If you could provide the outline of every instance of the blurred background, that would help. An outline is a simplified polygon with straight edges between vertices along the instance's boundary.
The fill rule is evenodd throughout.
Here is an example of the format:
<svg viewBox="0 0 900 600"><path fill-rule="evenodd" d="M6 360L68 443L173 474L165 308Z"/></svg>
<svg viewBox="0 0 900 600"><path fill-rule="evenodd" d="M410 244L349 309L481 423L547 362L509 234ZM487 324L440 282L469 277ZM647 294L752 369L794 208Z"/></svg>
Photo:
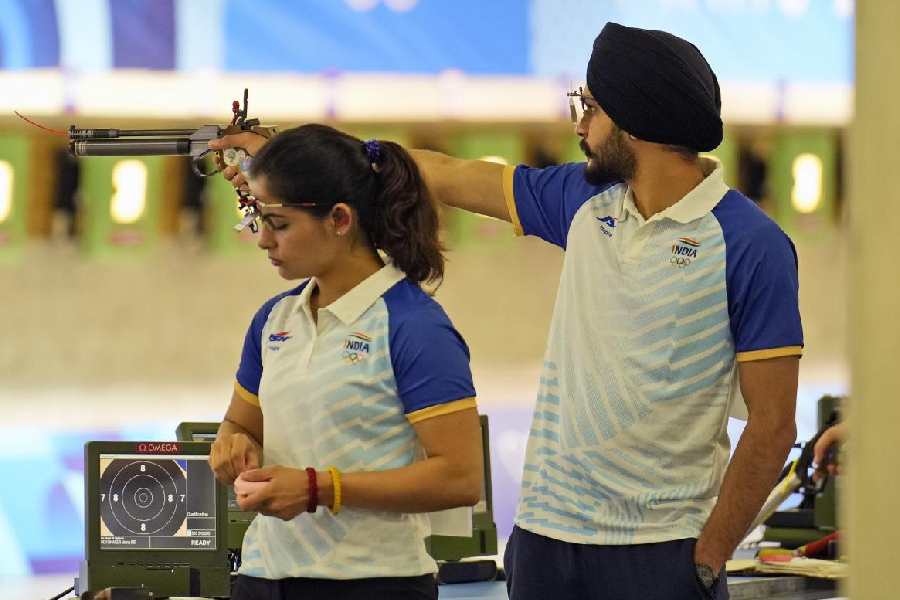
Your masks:
<svg viewBox="0 0 900 600"><path fill-rule="evenodd" d="M583 78L593 39L607 21L671 31L694 42L705 54L721 83L726 140L714 154L724 163L727 181L757 201L794 239L800 259L801 309L806 337L797 414L800 440L816 432L816 400L824 394L843 394L848 389L847 322L848 264L844 170L845 133L853 111L853 0L833 0L186 0L0 0L0 397L0 576L75 572L83 550L83 442L92 439L172 439L178 421L220 420L228 401L246 327L261 302L287 287L256 247L254 237L231 230L238 218L233 190L220 178L198 179L181 157L71 159L62 136L29 125L14 116L15 109L48 127L170 128L229 123L232 103L249 87L249 115L281 128L312 121L331 123L365 139L375 137L470 158L541 166L582 159L568 117L566 89ZM436 295L470 345L480 408L491 417L495 520L502 538L511 530L527 432L562 259L561 251L534 239L515 239L509 224L445 209L442 220L450 257L446 278ZM736 421L729 428L734 445L742 424Z"/></svg>

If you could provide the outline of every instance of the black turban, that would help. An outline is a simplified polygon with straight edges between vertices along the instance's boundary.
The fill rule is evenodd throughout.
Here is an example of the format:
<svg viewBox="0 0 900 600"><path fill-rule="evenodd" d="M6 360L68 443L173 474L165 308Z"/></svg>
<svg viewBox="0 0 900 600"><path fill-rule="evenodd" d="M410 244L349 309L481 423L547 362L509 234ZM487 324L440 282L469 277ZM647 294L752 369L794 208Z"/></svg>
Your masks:
<svg viewBox="0 0 900 600"><path fill-rule="evenodd" d="M592 95L617 126L640 139L652 142L682 146L698 151L709 151L717 147L723 139L723 126L720 116L721 103L719 86L714 73L700 51L692 44L667 32L628 27L609 22L595 40L587 71L587 85Z"/></svg>

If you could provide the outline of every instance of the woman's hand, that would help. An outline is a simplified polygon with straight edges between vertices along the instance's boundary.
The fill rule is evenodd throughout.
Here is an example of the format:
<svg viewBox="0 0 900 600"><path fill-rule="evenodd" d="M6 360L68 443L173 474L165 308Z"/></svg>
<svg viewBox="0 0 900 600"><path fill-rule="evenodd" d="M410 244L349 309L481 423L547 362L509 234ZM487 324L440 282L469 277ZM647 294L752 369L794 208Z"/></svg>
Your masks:
<svg viewBox="0 0 900 600"><path fill-rule="evenodd" d="M245 482L258 483L263 482L261 486L251 486L256 489L248 494L236 493L236 499L241 509L247 511L255 511L268 516L273 516L286 521L291 520L306 510L309 500L308 476L305 470L275 465L242 472L241 479ZM320 474L319 479L325 476Z"/></svg>
<svg viewBox="0 0 900 600"><path fill-rule="evenodd" d="M231 485L238 476L245 471L258 468L261 463L262 450L259 444L249 435L245 433L239 432L218 436L212 446L209 459L210 466L218 480L224 484Z"/></svg>

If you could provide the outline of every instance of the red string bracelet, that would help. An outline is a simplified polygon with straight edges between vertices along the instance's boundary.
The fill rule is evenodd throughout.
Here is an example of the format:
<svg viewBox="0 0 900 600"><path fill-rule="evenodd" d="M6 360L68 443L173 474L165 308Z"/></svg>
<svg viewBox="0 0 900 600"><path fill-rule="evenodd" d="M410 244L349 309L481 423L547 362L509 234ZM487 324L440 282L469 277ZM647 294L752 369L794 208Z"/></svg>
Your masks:
<svg viewBox="0 0 900 600"><path fill-rule="evenodd" d="M318 505L318 497L317 474L315 469L307 466L306 471L308 478L308 502L306 511L312 513L316 512Z"/></svg>

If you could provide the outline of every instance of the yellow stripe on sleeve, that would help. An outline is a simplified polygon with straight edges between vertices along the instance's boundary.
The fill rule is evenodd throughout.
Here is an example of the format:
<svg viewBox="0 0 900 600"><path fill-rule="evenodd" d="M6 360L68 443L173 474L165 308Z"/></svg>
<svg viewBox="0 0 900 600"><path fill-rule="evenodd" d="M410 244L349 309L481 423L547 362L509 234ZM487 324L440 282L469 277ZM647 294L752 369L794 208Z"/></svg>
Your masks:
<svg viewBox="0 0 900 600"><path fill-rule="evenodd" d="M802 356L802 346L790 346L780 348L766 349L744 352L740 352L735 355L738 362L744 362L790 356Z"/></svg>
<svg viewBox="0 0 900 600"><path fill-rule="evenodd" d="M250 404L257 407L260 407L260 402L258 396L254 394L245 388L236 380L234 384L234 390L238 397Z"/></svg>
<svg viewBox="0 0 900 600"><path fill-rule="evenodd" d="M516 166L510 165L504 168L502 183L503 191L512 225L517 236L523 236L524 232L519 219L515 201L514 192L513 178Z"/></svg>
<svg viewBox="0 0 900 600"><path fill-rule="evenodd" d="M445 404L440 404L424 408L413 412L406 415L409 422L413 424L420 422L424 420L457 412L471 408L476 408L476 399L473 397L453 401Z"/></svg>

